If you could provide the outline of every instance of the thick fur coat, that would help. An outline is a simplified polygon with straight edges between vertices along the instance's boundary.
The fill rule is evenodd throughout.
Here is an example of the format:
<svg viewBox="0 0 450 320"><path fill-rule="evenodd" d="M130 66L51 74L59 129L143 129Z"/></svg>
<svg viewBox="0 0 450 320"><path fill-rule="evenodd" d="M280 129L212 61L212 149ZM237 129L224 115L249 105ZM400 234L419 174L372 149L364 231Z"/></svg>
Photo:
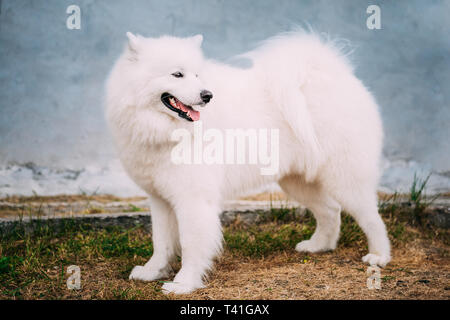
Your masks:
<svg viewBox="0 0 450 320"><path fill-rule="evenodd" d="M211 268L213 259L221 251L222 237L219 215L224 200L234 197L245 191L276 181L288 195L312 210L318 226L311 238L296 245L298 251L316 252L335 249L340 231L340 213L343 209L354 217L368 238L369 252L362 261L383 266L390 262L390 246L385 227L377 211L377 186L380 173L379 163L382 145L382 127L376 101L354 74L351 65L331 41L325 41L312 34L298 32L278 36L267 41L257 49L245 55L252 60L252 66L244 70L204 58L201 48L202 36L183 38L164 36L157 38L146 38L128 33L128 43L122 55L115 64L107 83L106 114L123 165L133 180L150 195L154 250L154 254L144 266L135 266L129 278L148 281L169 277L172 271L170 263L178 254L182 256L182 266L172 282L164 283L164 292L187 293L203 286L205 273ZM195 122L188 121L165 106L160 96L164 93L169 93L199 114L203 129L279 129L279 168L277 174L261 175L259 164L174 164L170 155L178 142L172 139L173 130L182 128L192 133ZM206 104L200 93L206 90L214 95Z"/></svg>

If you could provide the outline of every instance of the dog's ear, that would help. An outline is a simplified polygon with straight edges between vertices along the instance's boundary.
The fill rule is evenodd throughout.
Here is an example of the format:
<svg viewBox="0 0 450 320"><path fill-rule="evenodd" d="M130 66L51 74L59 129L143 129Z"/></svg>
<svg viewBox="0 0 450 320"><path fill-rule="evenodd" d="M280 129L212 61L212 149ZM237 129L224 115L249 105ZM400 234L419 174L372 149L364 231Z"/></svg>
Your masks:
<svg viewBox="0 0 450 320"><path fill-rule="evenodd" d="M140 40L140 36L139 35L135 35L130 32L127 32L126 35L128 39L128 47L131 52L136 53L138 52L139 44Z"/></svg>
<svg viewBox="0 0 450 320"><path fill-rule="evenodd" d="M201 47L203 40L203 36L201 34L197 34L199 35L196 35L190 38L196 43L197 46Z"/></svg>

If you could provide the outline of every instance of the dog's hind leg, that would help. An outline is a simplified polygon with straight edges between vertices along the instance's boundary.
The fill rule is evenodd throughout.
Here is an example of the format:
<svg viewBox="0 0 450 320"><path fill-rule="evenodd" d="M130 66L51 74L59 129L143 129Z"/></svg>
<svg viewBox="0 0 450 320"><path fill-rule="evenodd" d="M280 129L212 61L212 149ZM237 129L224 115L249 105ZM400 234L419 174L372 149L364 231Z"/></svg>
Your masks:
<svg viewBox="0 0 450 320"><path fill-rule="evenodd" d="M356 221L366 235L368 240L369 252L362 260L371 265L378 265L383 267L391 260L390 251L390 244L386 228L382 219L378 212L376 197L375 192L362 192L363 188L355 192L353 197L343 204L344 208L350 215L354 217Z"/></svg>
<svg viewBox="0 0 450 320"><path fill-rule="evenodd" d="M340 229L340 214L341 208L338 202L325 193L318 184L306 183L302 177L296 176L286 176L279 181L280 186L288 195L302 204L312 211L316 221L316 230L310 239L299 242L296 246L296 250L300 252L320 252L335 249L338 241Z"/></svg>
<svg viewBox="0 0 450 320"><path fill-rule="evenodd" d="M156 196L151 196L150 201L152 224L152 236L154 252L150 260L143 266L136 266L132 271L129 278L137 280L150 281L169 277L173 273L170 263L174 258L179 249L178 230L176 218L174 213L166 201Z"/></svg>
<svg viewBox="0 0 450 320"><path fill-rule="evenodd" d="M187 199L180 199L179 204L175 206L175 211L178 223L180 240L182 255L182 266L172 282L164 284L162 288L164 293L171 293L182 294L191 292L196 289L204 287L203 280L205 274L212 266L214 257L221 252L222 244L222 231L219 217L220 209L210 204L206 201Z"/></svg>

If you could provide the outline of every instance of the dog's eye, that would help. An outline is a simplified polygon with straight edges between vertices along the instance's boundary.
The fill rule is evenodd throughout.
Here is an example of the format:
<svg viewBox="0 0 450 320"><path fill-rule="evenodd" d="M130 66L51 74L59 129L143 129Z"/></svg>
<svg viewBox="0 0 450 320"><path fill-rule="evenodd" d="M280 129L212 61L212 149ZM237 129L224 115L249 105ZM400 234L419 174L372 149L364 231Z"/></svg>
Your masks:
<svg viewBox="0 0 450 320"><path fill-rule="evenodd" d="M176 73L172 73L172 77L173 76L177 78L180 78L184 76L181 72L174 72Z"/></svg>

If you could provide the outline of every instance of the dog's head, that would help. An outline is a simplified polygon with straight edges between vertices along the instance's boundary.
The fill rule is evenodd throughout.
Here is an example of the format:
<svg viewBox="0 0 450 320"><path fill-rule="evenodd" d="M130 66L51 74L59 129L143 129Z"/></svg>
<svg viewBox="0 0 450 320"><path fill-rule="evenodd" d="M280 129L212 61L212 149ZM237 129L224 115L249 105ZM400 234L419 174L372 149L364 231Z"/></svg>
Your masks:
<svg viewBox="0 0 450 320"><path fill-rule="evenodd" d="M126 55L130 68L134 69L133 73L140 87L136 89L140 97L149 104L145 107L153 108L172 117L189 121L195 121L200 119L199 107L203 107L212 99L213 95L205 86L201 79L202 65L204 60L201 48L203 37L199 35L187 38L180 38L165 36L158 38L147 38L127 32L128 42Z"/></svg>

